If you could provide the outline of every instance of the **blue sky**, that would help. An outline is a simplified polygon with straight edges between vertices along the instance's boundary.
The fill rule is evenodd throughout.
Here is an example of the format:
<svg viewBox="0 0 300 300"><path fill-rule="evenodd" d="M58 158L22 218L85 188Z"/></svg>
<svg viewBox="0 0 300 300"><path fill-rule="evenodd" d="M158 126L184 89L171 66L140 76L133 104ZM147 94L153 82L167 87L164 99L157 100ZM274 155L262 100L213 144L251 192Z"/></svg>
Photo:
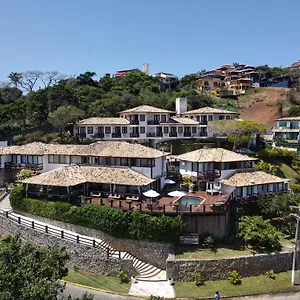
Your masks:
<svg viewBox="0 0 300 300"><path fill-rule="evenodd" d="M181 77L186 74L216 67L222 64L237 62L255 65L266 64L273 66L287 66L300 59L299 18L300 0L254 0L250 1L232 0L148 0L12 0L0 0L0 26L1 30L0 63L0 81L5 81L10 72L20 72L28 70L57 71L69 75L75 75L87 71L95 71L100 77L105 73L113 73L117 70L128 68L142 68L142 63L150 62L150 73L162 71L173 73Z"/></svg>

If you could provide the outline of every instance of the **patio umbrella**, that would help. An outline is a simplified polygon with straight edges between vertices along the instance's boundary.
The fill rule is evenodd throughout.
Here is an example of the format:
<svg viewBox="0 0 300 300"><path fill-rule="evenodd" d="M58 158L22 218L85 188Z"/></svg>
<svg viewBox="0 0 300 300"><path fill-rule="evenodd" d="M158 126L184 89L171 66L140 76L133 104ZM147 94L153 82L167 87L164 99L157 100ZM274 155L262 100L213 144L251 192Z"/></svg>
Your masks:
<svg viewBox="0 0 300 300"><path fill-rule="evenodd" d="M169 192L168 195L172 197L179 197L184 196L187 194L181 191L175 190L176 191Z"/></svg>
<svg viewBox="0 0 300 300"><path fill-rule="evenodd" d="M165 184L175 184L175 181L172 180L168 178L165 180Z"/></svg>
<svg viewBox="0 0 300 300"><path fill-rule="evenodd" d="M151 189L143 193L143 195L150 198L154 198L159 196L160 194L158 193L154 190Z"/></svg>

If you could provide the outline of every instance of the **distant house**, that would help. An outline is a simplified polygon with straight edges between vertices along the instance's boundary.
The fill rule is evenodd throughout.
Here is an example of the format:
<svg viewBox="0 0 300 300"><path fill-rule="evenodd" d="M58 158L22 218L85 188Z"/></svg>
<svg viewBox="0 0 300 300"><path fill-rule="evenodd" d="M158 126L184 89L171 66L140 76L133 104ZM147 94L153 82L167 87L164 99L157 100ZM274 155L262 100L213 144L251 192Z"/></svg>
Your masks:
<svg viewBox="0 0 300 300"><path fill-rule="evenodd" d="M280 76L276 77L270 78L263 80L260 81L260 86L263 87L275 87L290 88L291 86L291 80L290 76Z"/></svg>
<svg viewBox="0 0 300 300"><path fill-rule="evenodd" d="M273 141L275 141L279 139L285 140L290 143L299 143L300 137L300 116L296 117L289 117L281 118L276 120L276 125L273 127L272 132Z"/></svg>
<svg viewBox="0 0 300 300"><path fill-rule="evenodd" d="M116 78L125 76L132 73L141 72L139 69L123 69L125 70L120 70L116 72L116 73L112 76Z"/></svg>
<svg viewBox="0 0 300 300"><path fill-rule="evenodd" d="M159 78L162 83L165 87L166 88L170 88L172 84L178 82L178 77L176 75L169 73L164 72L160 72L152 75L153 76Z"/></svg>

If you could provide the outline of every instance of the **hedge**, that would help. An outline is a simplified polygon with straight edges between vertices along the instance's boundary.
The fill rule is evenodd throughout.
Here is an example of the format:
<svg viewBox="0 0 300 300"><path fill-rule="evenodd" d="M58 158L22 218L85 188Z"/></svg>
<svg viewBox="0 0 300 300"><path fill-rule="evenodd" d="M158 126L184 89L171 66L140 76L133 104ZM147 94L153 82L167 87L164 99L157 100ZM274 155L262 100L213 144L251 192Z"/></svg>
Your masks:
<svg viewBox="0 0 300 300"><path fill-rule="evenodd" d="M130 238L136 240L147 240L151 241L176 243L185 226L180 216L172 217L162 215L158 217L152 216L135 211L133 212L125 212L119 209L92 204L78 207L65 202L40 200L25 197L23 186L20 185L12 189L10 195L10 201L13 209L44 217L87 227L102 231L118 238Z"/></svg>

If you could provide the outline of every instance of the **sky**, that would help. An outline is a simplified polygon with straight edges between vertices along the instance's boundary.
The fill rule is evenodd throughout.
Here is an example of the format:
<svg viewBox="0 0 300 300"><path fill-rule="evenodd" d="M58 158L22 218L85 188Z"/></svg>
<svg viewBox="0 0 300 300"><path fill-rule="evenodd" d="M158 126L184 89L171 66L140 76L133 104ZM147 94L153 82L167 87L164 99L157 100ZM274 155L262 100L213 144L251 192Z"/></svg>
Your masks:
<svg viewBox="0 0 300 300"><path fill-rule="evenodd" d="M90 71L96 72L98 77L102 77L104 73L114 73L119 69L142 68L143 63L150 63L150 74L162 71L176 74L180 77L204 69L211 69L221 65L236 62L253 65L286 66L300 59L300 16L300 0L254 0L250 1L234 0L25 0L0 0L0 19L1 37L0 50L0 81L6 81L10 72L22 72L30 70L55 71L71 76Z"/></svg>

